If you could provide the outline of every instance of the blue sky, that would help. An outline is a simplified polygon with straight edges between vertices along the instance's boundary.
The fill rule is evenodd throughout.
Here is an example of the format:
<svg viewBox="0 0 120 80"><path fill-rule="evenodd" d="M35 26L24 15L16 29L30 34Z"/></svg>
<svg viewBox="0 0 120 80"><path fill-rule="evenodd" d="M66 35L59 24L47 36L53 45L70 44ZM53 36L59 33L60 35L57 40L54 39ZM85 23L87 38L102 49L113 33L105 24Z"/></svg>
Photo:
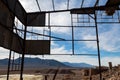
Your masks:
<svg viewBox="0 0 120 80"><path fill-rule="evenodd" d="M106 65L107 66L109 61L113 62L113 66L114 65L120 64L120 28L120 24L98 24L99 36L100 43L101 61L102 65ZM39 56L31 56L34 57L39 57L45 59L55 59L62 62L77 62L75 63L83 62L95 65L98 65L98 61L97 56L67 56L63 55L59 56L56 55L52 56L43 56L45 57ZM75 42L75 53L78 54L97 54L96 43L97 42ZM51 44L51 53L54 54L68 54L72 53L72 48L71 46L72 42L66 42L62 41L60 42L56 41L52 41ZM62 13L55 13L51 14L51 25L67 25L65 26L71 25L71 16L69 12L64 12ZM96 39L95 34L95 29L90 28L84 29L79 28L75 28L75 39ZM71 32L71 28L65 27L67 28L63 28L57 27L59 28L52 28L52 36L54 36L66 39L72 39ZM36 5L35 0L30 0L28 3L28 0L20 0L28 12L34 11L38 11L38 9ZM52 10L50 1L47 0L39 0L39 2L42 1L43 4L41 4L41 9L48 10ZM67 0L55 0L56 9L65 9L66 7L66 3L63 2ZM71 1L70 6L70 8L77 7L79 7L79 2L81 2L81 0L69 0ZM0 49L1 56L0 58L6 58L8 57L8 53L9 51L5 49L1 48ZM84 4L84 6L92 6L92 2L96 1L94 0L87 0L85 1L89 3ZM44 29L39 28L35 28L34 31L37 32L42 33L42 30ZM103 3L107 0L104 0L99 3L101 4ZM113 18L111 21L115 21ZM47 22L48 23L46 19L46 24L47 26ZM105 15L105 12L102 14ZM44 5L47 4L48 6ZM116 17L115 14L114 17ZM27 29L30 30L30 29L31 28ZM27 37L28 39L30 38L28 37ZM31 5L33 6L28 6ZM45 33L48 34L47 32ZM80 17L82 17L81 15ZM105 21L104 19L103 21ZM47 28L45 29L47 30ZM47 20L47 17L46 18Z"/></svg>

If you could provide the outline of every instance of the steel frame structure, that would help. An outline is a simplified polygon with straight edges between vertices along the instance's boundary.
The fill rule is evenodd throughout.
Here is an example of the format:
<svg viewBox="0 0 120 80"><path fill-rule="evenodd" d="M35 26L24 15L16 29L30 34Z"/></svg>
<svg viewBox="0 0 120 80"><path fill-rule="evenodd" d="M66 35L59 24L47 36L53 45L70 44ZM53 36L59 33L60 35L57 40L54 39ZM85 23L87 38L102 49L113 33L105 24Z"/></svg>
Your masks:
<svg viewBox="0 0 120 80"><path fill-rule="evenodd" d="M114 16L111 17L113 18L102 18L102 15L100 14L99 16L98 12L98 11L101 12L105 11L108 8L110 8L120 4L120 1L119 3L103 6L97 6L97 5L99 2L99 0L96 0L95 6L93 7L82 8L83 4L84 4L84 0L82 0L81 8L71 9L69 9L69 1L71 0L67 0L67 9L65 10L56 10L55 7L54 0L52 0L53 10L54 11L41 11L41 8L39 4L38 0L36 0L37 6L38 4L39 12L34 12L34 14L38 14L43 13L48 14L48 25L45 25L45 27L48 27L49 31L48 35L47 35L43 33L44 34L36 33L31 31L27 31L27 18L25 18L26 20L25 19L25 24L20 20L22 23L23 26L24 24L24 29L21 29L17 28L14 24L14 27L13 27L11 32L17 34L15 35L20 36L20 33L19 35L18 31L22 33L21 37L23 38L23 42L21 46L22 51L21 56L22 54L21 60L18 64L14 64L14 59L15 55L14 54L14 50L13 53L13 60L11 60L12 56L12 51L10 48L9 58L8 67L7 76L7 80L9 80L9 77L11 65L11 61L13 61L12 64L12 69L13 71L13 66L15 65L19 65L18 69L17 70L20 70L20 80L23 80L24 63L25 52L26 48L26 43L27 33L31 33L29 34L40 36L46 37L50 38L47 40L54 41L71 41L72 43L72 54L44 54L47 55L79 55L92 56L96 56L98 57L99 67L100 80L102 80L101 67L101 61L100 52L99 41L98 28L98 24L102 24L107 23L107 24L114 23L118 23L119 25L120 21L119 12L120 8L115 9L118 10L117 18L114 18ZM96 41L97 47L97 54L75 54L74 49L75 51L74 47L75 45L74 42L76 41ZM50 24L50 14L60 12L68 12L68 10L71 14L71 26L53 25ZM74 29L75 27L82 28L95 28L96 38L97 39L89 40L74 39ZM53 27L68 27L72 29L72 39L66 40L66 39L53 36L52 37L52 33L51 28ZM78 15L76 16L81 15L87 15L88 17L93 19L94 21L94 26L88 26L90 25L85 26L77 25L77 26L73 24L78 24L80 23L79 21L75 23L74 21L73 14ZM114 21L104 22L105 19L109 20L110 19L114 19L118 21ZM19 20L19 18L16 14L16 13L12 11L8 5L7 6L12 13L17 17L18 17ZM88 23L92 23L93 22L80 22L86 24ZM53 80L55 79L57 73L56 73ZM103 21L99 21L99 19L103 19ZM101 15L101 18L97 17L100 16ZM76 19L79 20L79 18ZM8 29L11 30L11 29L12 28ZM42 24L41 27L43 26ZM6 26L5 28L7 28ZM16 70L16 68L14 69ZM4 4L4 1L3 2ZM55 39L52 39L53 38Z"/></svg>

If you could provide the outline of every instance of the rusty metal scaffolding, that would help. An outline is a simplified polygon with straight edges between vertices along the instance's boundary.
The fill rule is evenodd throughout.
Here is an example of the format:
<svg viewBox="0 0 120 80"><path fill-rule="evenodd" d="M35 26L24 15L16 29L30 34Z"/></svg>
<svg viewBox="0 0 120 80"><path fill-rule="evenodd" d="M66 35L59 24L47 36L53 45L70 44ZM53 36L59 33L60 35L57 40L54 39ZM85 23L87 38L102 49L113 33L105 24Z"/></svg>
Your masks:
<svg viewBox="0 0 120 80"><path fill-rule="evenodd" d="M24 60L24 58L26 54L29 55L79 55L92 56L96 56L98 57L99 67L100 80L102 80L101 67L101 61L100 52L99 41L98 28L98 24L107 24L114 23L119 24L120 22L119 12L120 8L119 9L120 0L114 1L115 3L112 2L112 0L108 0L106 4L104 5L99 5L99 0L96 0L94 4L94 6L86 7L83 6L85 2L84 1L86 0L82 0L80 7L81 8L70 8L70 0L66 0L67 6L66 4L66 9L62 10L57 10L55 6L55 0L52 0L52 6L53 10L49 11L42 11L41 7L39 3L39 0L36 0L37 5L39 10L38 12L26 12L25 10L19 1L15 0L12 1L14 2L10 2L9 0L0 0L0 4L1 4L6 8L2 9L0 7L0 16L2 16L3 16L4 10L8 12L5 13L11 17L6 17L4 16L5 20L8 19L8 20L12 18L13 22L8 21L8 22L5 23L0 20L0 29L6 31L6 34L11 34L9 35L5 35L5 39L9 38L10 36L10 40L3 41L5 42L5 44L2 42L3 38L1 35L3 35L3 33L0 33L1 42L0 40L0 46L10 50L8 66L7 79L8 80L9 80L9 75L11 70L14 71L19 70L20 72L20 80L23 80ZM75 51L75 43L78 42L82 42L84 41L89 41L96 42L97 48L97 54L76 54ZM50 51L51 44L49 44L53 41L64 42L71 42L72 48L72 53L70 54L51 54ZM60 25L52 25L50 24L51 20L51 14L54 13L59 13L61 12L70 12L71 16L71 24L70 26ZM75 39L75 28L80 28L78 29L85 28L90 28L95 29L96 38L94 39ZM70 39L66 39L58 37L52 35L52 28L54 28L55 27L60 27L64 28L67 27L71 29L71 34L72 38ZM34 32L33 29L31 31L26 29L30 27L33 28L38 27L38 26L42 28L47 28L47 30L43 29L43 33ZM17 63L14 62L15 53L19 53L20 54L19 58L19 62ZM28 40L27 38L27 34L30 34L31 37L38 37L34 40L32 40L32 38ZM46 26L45 21L46 21L45 18L47 14L48 16L48 23ZM19 20L22 27L20 29L19 27L20 25L15 20L15 18ZM29 45L36 48L37 49L30 50L31 47ZM44 38L40 39L38 38L39 36ZM16 43L13 41L16 41L17 45L12 43ZM39 45L43 47L38 48ZM108 18L105 16L109 16ZM8 46L5 45L8 44Z"/></svg>

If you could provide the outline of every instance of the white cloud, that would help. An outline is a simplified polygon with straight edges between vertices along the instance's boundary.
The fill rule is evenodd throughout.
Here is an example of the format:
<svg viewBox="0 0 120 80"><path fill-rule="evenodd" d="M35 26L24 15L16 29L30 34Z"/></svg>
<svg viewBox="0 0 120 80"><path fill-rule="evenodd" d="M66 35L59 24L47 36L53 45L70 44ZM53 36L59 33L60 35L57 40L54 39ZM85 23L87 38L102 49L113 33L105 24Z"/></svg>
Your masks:
<svg viewBox="0 0 120 80"><path fill-rule="evenodd" d="M9 52L10 51L1 47L0 48L0 59L8 58L9 56L8 57Z"/></svg>
<svg viewBox="0 0 120 80"><path fill-rule="evenodd" d="M84 62L90 64L94 65L98 65L98 63L97 59L98 61L97 57L81 56L79 56L75 55L77 56L73 55L58 55L61 54L72 54L72 51L70 50L66 50L64 46L61 46L59 45L54 42L52 42L51 45L54 46L51 50L51 54L59 54L57 55L48 55L50 56L45 55L44 57L39 56L37 56L41 58L44 59L53 59L63 62L67 62L80 63ZM34 56L34 57L38 57L36 56Z"/></svg>
<svg viewBox="0 0 120 80"><path fill-rule="evenodd" d="M51 18L50 22L51 20L51 25L57 25L68 26L72 25L70 24L71 22L71 18L70 20L71 17L69 12L63 12L61 13L51 13ZM38 11L38 8L36 4L36 1L32 0L30 1L24 0L20 0L20 1L27 11L28 12L33 11L31 12L36 11ZM48 1L49 0L38 0L40 5L43 10L44 7L44 10L51 10L53 8L52 5L52 0ZM52 27L52 32L58 33L59 34L60 33L65 34L63 33L69 34L70 32L70 28L66 27L64 27L64 29L59 27L55 28L56 27ZM55 3L58 5L60 5L56 7L59 9L64 9L66 6L64 2L60 3ZM41 30L44 30L40 28L36 28L37 32L39 30L41 33ZM46 24L48 24L48 21L47 23L48 20L47 21L48 18L47 14L46 17Z"/></svg>
<svg viewBox="0 0 120 80"><path fill-rule="evenodd" d="M29 0L31 1L25 0L19 0L27 12L32 12L39 11L37 4L35 0Z"/></svg>
<svg viewBox="0 0 120 80"><path fill-rule="evenodd" d="M51 49L51 54L71 54L71 51L67 50L66 50L64 46L60 46L62 47L59 47Z"/></svg>
<svg viewBox="0 0 120 80"><path fill-rule="evenodd" d="M120 52L120 46L119 41L120 43L120 37L119 39L120 36L119 35L120 31L119 33L120 29L119 27L114 27L110 29L110 30L100 34L100 45L102 49L107 51L114 52ZM113 24L112 26L114 26Z"/></svg>
<svg viewBox="0 0 120 80"><path fill-rule="evenodd" d="M73 56L67 55L60 55L58 56L48 56L50 57L46 56L45 55L44 60L45 58L50 59L54 59L62 62L66 62L77 63L84 63L82 62L94 65L98 65L98 63L97 58L90 57L82 56L75 56L71 55Z"/></svg>
<svg viewBox="0 0 120 80"><path fill-rule="evenodd" d="M71 30L71 28L69 26L71 25L70 22L71 24L71 20L70 13L68 12L63 12L61 13L55 13L51 14L51 18L50 22L51 20L51 25L56 25L57 27L52 27L51 31L52 29L52 32L54 32L58 34L62 34L66 33L64 34L69 34ZM61 27L58 26L62 26L64 27ZM68 27L66 27L63 26L68 26Z"/></svg>
<svg viewBox="0 0 120 80"><path fill-rule="evenodd" d="M71 22L71 16L69 12L63 12L61 13L55 13L51 14L51 25L57 25L68 26L72 24L70 24Z"/></svg>
<svg viewBox="0 0 120 80"><path fill-rule="evenodd" d="M72 54L72 51L71 50L67 50L64 45L60 46L60 45L52 41L51 44L51 48L52 46L51 50L51 54Z"/></svg>
<svg viewBox="0 0 120 80"><path fill-rule="evenodd" d="M51 46L56 47L60 46L53 41L51 41Z"/></svg>
<svg viewBox="0 0 120 80"><path fill-rule="evenodd" d="M120 28L116 26L115 25L111 25L111 26L115 26L116 27L110 27L110 29L104 32L100 33L99 34L100 48L102 50L112 52L120 52L120 43L119 45L120 39L120 35L119 37L120 31L119 33L120 29ZM95 42L85 42L86 47L94 49L96 49L96 45ZM83 39L94 39L97 37L95 35L89 34L85 34L87 35L83 35ZM104 27L103 25L102 27Z"/></svg>
<svg viewBox="0 0 120 80"><path fill-rule="evenodd" d="M27 12L32 12L39 11L36 1L34 0L26 1L28 0L20 0L21 3ZM40 4L41 11L53 11L53 7L52 0L38 0L39 6ZM62 1L56 1L54 0L54 4L55 8L54 6L55 10L64 10L65 9L66 11L67 7L67 0L62 0L64 1L60 0ZM78 1L79 0L74 1L71 0L70 2L70 6L75 7ZM79 1L79 2L80 2L81 1ZM78 6L79 6L79 5L78 4Z"/></svg>
<svg viewBox="0 0 120 80"><path fill-rule="evenodd" d="M64 10L65 9L66 11L67 7L67 3L66 5L67 0L62 1L62 0L58 2L54 0L55 8L55 10Z"/></svg>
<svg viewBox="0 0 120 80"><path fill-rule="evenodd" d="M46 11L50 10L48 11L53 10L52 5L52 0L47 1L49 0L38 0L40 6L42 11ZM34 1L35 1L36 0L34 0Z"/></svg>
<svg viewBox="0 0 120 80"><path fill-rule="evenodd" d="M118 66L116 65L120 64L120 57L118 56L114 57L103 57L101 61L102 65L104 65L108 66L108 62L112 62L113 66Z"/></svg>
<svg viewBox="0 0 120 80"><path fill-rule="evenodd" d="M87 41L85 42L84 42L86 46L86 47L94 49L97 49L96 41ZM87 40L91 39L89 40L95 40L96 38L96 36L92 35L91 35L87 34L89 35L85 35L84 34L83 39Z"/></svg>

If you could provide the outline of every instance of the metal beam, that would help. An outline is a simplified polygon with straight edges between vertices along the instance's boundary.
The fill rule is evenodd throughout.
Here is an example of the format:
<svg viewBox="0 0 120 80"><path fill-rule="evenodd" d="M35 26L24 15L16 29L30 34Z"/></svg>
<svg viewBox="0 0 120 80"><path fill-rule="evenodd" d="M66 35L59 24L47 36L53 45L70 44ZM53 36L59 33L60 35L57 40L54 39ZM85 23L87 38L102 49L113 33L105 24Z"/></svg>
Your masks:
<svg viewBox="0 0 120 80"><path fill-rule="evenodd" d="M26 31L26 32L38 35L49 37L62 40L66 40L65 39L52 36L41 34L29 31ZM19 29L16 30L24 31L25 30Z"/></svg>
<svg viewBox="0 0 120 80"><path fill-rule="evenodd" d="M74 28L73 25L74 27L73 22L73 15L71 13L71 19L72 31L72 52L74 55Z"/></svg>
<svg viewBox="0 0 120 80"><path fill-rule="evenodd" d="M9 58L7 71L7 80L9 80L10 70L11 59L11 55L12 51L10 50L9 54Z"/></svg>
<svg viewBox="0 0 120 80"><path fill-rule="evenodd" d="M67 0L67 11L69 8L69 4L70 0Z"/></svg>
<svg viewBox="0 0 120 80"><path fill-rule="evenodd" d="M7 0L1 0L7 7L10 11L11 12L25 25L27 24L25 24L26 20L25 22L26 19L25 19L27 15L26 16L26 11L25 10L21 4L18 0L11 0L13 1Z"/></svg>
<svg viewBox="0 0 120 80"><path fill-rule="evenodd" d="M41 10L38 0L36 0L37 5L40 12L41 12Z"/></svg>
<svg viewBox="0 0 120 80"><path fill-rule="evenodd" d="M84 0L82 0L81 7L82 9L84 2Z"/></svg>
<svg viewBox="0 0 120 80"><path fill-rule="evenodd" d="M67 55L76 56L74 55L81 56L99 56L96 54L63 54L57 53L59 54L55 53L57 54L45 54L46 56L49 55Z"/></svg>
<svg viewBox="0 0 120 80"><path fill-rule="evenodd" d="M25 53L26 41L26 36L27 32L26 34L27 28L26 26L24 32L23 47L22 49L23 51L21 61L21 67L20 76L20 80L24 80L23 77L24 65L24 61Z"/></svg>
<svg viewBox="0 0 120 80"><path fill-rule="evenodd" d="M42 27L52 27L50 28L55 27L57 28L60 27L62 28L67 27L71 28L72 26L68 26L60 25L46 25L44 26L39 26ZM94 28L96 26L84 26L80 25L82 26L73 26L73 27L77 27L86 28ZM33 26L28 26L31 27ZM37 27L37 26L36 25L36 27Z"/></svg>
<svg viewBox="0 0 120 80"><path fill-rule="evenodd" d="M95 7L99 4L99 0L96 0L96 2L94 6Z"/></svg>
<svg viewBox="0 0 120 80"><path fill-rule="evenodd" d="M102 80L102 76L101 67L101 61L100 48L99 40L98 27L97 20L96 11L94 15L95 16L95 20L96 32L97 45L98 58L99 68L99 72L100 80Z"/></svg>
<svg viewBox="0 0 120 80"><path fill-rule="evenodd" d="M103 6L91 7L82 8L78 8L72 9L70 10L71 14L94 14L95 11L102 10L104 11L109 8L116 6L117 5L111 5L109 6ZM115 9L118 10L120 10L120 8Z"/></svg>
<svg viewBox="0 0 120 80"><path fill-rule="evenodd" d="M53 11L55 11L55 7L54 0L52 0Z"/></svg>
<svg viewBox="0 0 120 80"><path fill-rule="evenodd" d="M71 9L61 10L50 11L46 11L36 12L32 12L35 13L40 14L41 12L46 13L51 13L64 12L70 12L68 11L72 12L74 10L83 10L81 11L86 10L90 10L99 11L100 10L105 11L107 8L112 7L113 7L120 4L120 3L117 3L117 4L106 6L102 6L90 7L79 8L75 8ZM118 10L120 10L120 8L115 9Z"/></svg>

